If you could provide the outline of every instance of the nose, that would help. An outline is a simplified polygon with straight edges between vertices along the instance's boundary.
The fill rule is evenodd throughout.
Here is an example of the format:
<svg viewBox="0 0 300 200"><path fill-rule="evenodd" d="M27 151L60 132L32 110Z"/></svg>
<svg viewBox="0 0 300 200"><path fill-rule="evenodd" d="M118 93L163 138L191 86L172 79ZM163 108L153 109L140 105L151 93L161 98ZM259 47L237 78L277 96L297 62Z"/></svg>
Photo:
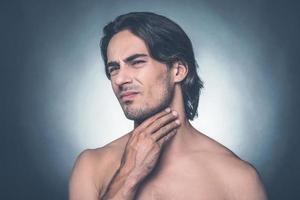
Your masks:
<svg viewBox="0 0 300 200"><path fill-rule="evenodd" d="M121 66L119 70L118 74L115 75L115 81L114 81L117 86L121 86L127 83L131 83L132 81L132 74L129 69L127 65L126 64L122 66Z"/></svg>

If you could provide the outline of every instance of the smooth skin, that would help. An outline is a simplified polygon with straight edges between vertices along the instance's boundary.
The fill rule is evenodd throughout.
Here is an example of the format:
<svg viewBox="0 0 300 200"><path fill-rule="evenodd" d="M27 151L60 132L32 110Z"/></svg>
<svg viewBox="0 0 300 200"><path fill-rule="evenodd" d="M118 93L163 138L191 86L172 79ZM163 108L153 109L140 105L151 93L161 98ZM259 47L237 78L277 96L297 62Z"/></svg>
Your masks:
<svg viewBox="0 0 300 200"><path fill-rule="evenodd" d="M126 200L130 199L147 200L157 200L161 199L176 200L218 200L222 199L235 200L263 200L267 199L260 177L253 166L237 157L225 147L192 127L185 114L181 88L180 84L188 72L188 67L179 62L175 63L170 71L166 70L166 66L150 57L147 47L143 41L128 31L124 30L115 35L110 41L108 49L108 60L119 63L119 67L112 69L113 75L111 79L112 88L118 99L126 116L134 117L136 113L146 113L160 106L169 94L165 87L171 86L174 90L171 101L169 105L170 109L163 110L149 117L143 122L135 121L134 130L118 139L98 149L91 149L83 151L76 160L70 180L69 195L69 200L94 200L99 199L104 200L111 199ZM138 93L130 101L122 99L123 87ZM136 54L148 55L127 63L126 58Z"/></svg>

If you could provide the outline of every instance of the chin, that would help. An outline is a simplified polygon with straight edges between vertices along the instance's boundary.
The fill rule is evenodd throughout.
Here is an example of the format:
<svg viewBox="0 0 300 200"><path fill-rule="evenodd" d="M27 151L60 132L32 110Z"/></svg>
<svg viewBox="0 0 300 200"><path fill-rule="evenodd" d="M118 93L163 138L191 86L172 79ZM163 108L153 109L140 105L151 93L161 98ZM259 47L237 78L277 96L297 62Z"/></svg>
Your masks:
<svg viewBox="0 0 300 200"><path fill-rule="evenodd" d="M144 121L148 118L163 110L170 105L174 97L174 88L166 86L166 90L162 92L157 94L156 98L150 97L152 98L148 98L148 100L144 99L140 101L131 101L124 103L121 104L121 106L125 115L127 119L132 120L136 122L140 122L140 123Z"/></svg>
<svg viewBox="0 0 300 200"><path fill-rule="evenodd" d="M144 121L148 118L165 109L168 105L164 104L159 104L161 105L150 107L151 108L147 107L147 109L144 105L144 107L134 108L129 105L130 106L127 106L123 107L123 111L127 119L132 120L136 122L142 122Z"/></svg>

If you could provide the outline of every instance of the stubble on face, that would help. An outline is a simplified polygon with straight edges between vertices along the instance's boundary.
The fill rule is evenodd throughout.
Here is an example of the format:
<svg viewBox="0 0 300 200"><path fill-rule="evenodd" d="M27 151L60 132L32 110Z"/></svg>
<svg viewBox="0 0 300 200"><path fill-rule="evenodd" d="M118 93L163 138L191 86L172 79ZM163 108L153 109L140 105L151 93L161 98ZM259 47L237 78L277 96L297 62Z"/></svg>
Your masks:
<svg viewBox="0 0 300 200"><path fill-rule="evenodd" d="M126 117L127 118L131 120L134 120L136 124L140 124L148 118L152 116L161 111L170 105L174 96L174 87L172 87L171 82L169 71L167 70L168 71L160 75L157 79L156 85L154 87L153 85L148 88L149 92L147 96L148 97L142 96L146 93L141 93L142 102L137 106L133 105L135 104L134 100L127 103L123 103L120 101L121 106Z"/></svg>
<svg viewBox="0 0 300 200"><path fill-rule="evenodd" d="M139 67L135 67L128 59L131 55L142 54L149 55L149 52L145 43L142 39L127 30L124 30L114 35L109 43L107 53L108 61L112 63L113 61L118 63L119 67L118 70L129 70L120 75L117 74L111 81L114 92L119 101L125 115L128 119L133 120L137 123L141 123L146 119L170 105L174 95L174 85L173 85L170 71L167 65L152 58L151 56L145 60L144 64ZM122 100L122 95L127 91L137 93L132 100L128 100L126 101ZM120 60L129 65L122 69Z"/></svg>

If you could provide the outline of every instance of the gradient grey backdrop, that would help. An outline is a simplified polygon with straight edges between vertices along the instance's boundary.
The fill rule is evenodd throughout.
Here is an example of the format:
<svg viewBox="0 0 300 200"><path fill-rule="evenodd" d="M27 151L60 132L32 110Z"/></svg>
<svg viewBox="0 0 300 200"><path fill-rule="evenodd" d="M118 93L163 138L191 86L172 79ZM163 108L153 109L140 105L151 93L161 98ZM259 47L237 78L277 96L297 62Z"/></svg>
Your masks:
<svg viewBox="0 0 300 200"><path fill-rule="evenodd" d="M242 158L252 163L259 171L271 199L299 199L299 138L299 55L299 4L292 1L218 1L214 0L190 1L111 1L30 1L1 2L1 74L0 79L1 97L0 180L0 199L66 199L68 180L76 156L84 149L100 147L130 130L133 124L125 119L118 103L114 97L104 73L98 45L102 27L118 15L131 11L153 11L171 18L183 27L191 38L200 67L199 72L205 83L199 106L199 117L193 122L194 126L231 149Z"/></svg>

